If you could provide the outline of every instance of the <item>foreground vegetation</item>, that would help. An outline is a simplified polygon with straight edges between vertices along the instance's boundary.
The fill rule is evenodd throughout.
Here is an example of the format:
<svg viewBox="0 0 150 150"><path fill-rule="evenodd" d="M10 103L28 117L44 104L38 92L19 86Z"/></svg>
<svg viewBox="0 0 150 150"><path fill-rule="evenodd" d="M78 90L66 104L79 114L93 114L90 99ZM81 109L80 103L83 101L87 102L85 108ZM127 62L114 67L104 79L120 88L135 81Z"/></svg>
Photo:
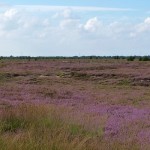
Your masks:
<svg viewBox="0 0 150 150"><path fill-rule="evenodd" d="M109 141L108 139L104 139L103 133L103 129L102 127L97 130L93 131L87 128L87 124L80 124L72 120L76 119L72 117L63 107L57 109L55 106L37 105L27 105L25 104L20 106L5 108L1 111L0 118L0 149L3 150L109 150L132 149L136 150L140 149L140 145L133 141L127 143L116 141ZM63 111L63 116L62 114ZM65 111L65 116L64 114Z"/></svg>

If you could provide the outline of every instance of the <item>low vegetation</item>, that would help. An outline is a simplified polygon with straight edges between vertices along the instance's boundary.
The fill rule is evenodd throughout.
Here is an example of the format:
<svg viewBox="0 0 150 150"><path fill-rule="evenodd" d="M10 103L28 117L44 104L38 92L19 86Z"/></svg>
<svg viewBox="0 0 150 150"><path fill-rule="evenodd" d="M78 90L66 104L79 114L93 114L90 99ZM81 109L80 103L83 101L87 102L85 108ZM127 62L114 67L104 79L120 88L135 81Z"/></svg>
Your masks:
<svg viewBox="0 0 150 150"><path fill-rule="evenodd" d="M61 150L104 150L115 149L113 150L120 149L139 149L139 145L135 143L131 142L127 144L122 142L114 141L109 141L104 139L102 128L100 128L94 131L87 129L87 124L80 124L77 122L73 122L74 117L71 120L65 119L64 114L62 116L62 111L64 112L64 108L57 108L53 106L39 105L28 105L24 104L19 106L14 107L10 107L6 109L5 108L1 111L0 120L0 146L1 150L31 150ZM66 113L65 115L70 116Z"/></svg>
<svg viewBox="0 0 150 150"><path fill-rule="evenodd" d="M139 62L137 56L133 61L126 58L117 56L112 58L101 58L92 56L85 58L48 58L33 58L18 58L14 57L8 58L2 58L0 61L0 150L121 150L150 150L150 108L150 61Z"/></svg>
<svg viewBox="0 0 150 150"><path fill-rule="evenodd" d="M25 56L16 56L18 57L11 56L5 57L1 56L0 59L1 60L20 60L18 59L25 60L29 60L27 61L36 60L34 61L41 60L53 60L57 59L57 60L61 59L65 60L66 59L125 59L129 61L134 61L136 59L140 61L150 61L150 57L149 55L147 56L72 56L72 57L58 56L54 57L56 56L43 57L41 56L37 57Z"/></svg>

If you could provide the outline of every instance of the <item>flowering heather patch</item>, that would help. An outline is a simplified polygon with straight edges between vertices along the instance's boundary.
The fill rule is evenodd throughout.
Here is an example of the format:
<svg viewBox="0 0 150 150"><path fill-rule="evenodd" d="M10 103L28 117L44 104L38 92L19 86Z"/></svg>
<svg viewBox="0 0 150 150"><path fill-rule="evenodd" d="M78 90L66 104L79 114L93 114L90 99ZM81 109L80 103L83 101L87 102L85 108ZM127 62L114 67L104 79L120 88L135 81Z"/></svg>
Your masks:
<svg viewBox="0 0 150 150"><path fill-rule="evenodd" d="M130 126L129 128L133 127L130 130L131 133L133 128L134 131L134 126L131 126L132 123L136 122L138 124L144 124L145 128L144 129L143 126L138 127L140 128L140 133L136 133L144 136L144 131L146 128L146 130L150 129L150 110L148 109L142 109L136 108L129 106L120 106L102 105L90 105L83 107L85 108L85 112L91 113L95 113L101 115L107 115L108 117L104 130L105 130L105 136L109 138L111 137L116 139L117 138L119 139L121 135L121 139L124 138L124 134L122 131L123 129L124 131L127 125L130 124ZM148 133L145 136L145 138L148 142L150 139L150 137ZM138 141L139 140L143 139L143 136L142 139L139 135Z"/></svg>
<svg viewBox="0 0 150 150"><path fill-rule="evenodd" d="M38 147L41 148L44 144L46 149L64 149L89 150L110 149L150 149L150 96L150 87L149 83L150 73L150 62L128 62L125 60L87 60L89 59L77 60L71 59L65 60L62 59L58 60L39 60L35 61L21 60L4 60L0 66L0 113L1 123L0 146L2 146L6 149L17 149L18 143L27 149L31 148L34 149ZM45 118L44 125L40 123L43 121L42 117ZM41 146L36 142L41 141ZM57 124L56 128L52 125ZM39 137L43 134L42 139ZM14 142L10 141L14 138ZM42 125L42 128L38 127Z"/></svg>
<svg viewBox="0 0 150 150"><path fill-rule="evenodd" d="M134 145L130 141L127 146L126 143L106 141L103 137L101 128L94 132L86 128L86 124L82 124L73 122L74 116L69 120L68 119L70 116L67 111L64 111L65 108L61 107L57 107L53 105L29 105L23 104L25 105L20 105L15 107L11 107L6 109L3 109L0 116L0 143L1 149L6 149L10 150L23 149L25 150L30 149L38 149L36 150L45 149L60 149L65 150L63 149L84 150L82 149L89 150L99 150L106 149L104 150L115 149L136 149L140 146L138 144Z"/></svg>

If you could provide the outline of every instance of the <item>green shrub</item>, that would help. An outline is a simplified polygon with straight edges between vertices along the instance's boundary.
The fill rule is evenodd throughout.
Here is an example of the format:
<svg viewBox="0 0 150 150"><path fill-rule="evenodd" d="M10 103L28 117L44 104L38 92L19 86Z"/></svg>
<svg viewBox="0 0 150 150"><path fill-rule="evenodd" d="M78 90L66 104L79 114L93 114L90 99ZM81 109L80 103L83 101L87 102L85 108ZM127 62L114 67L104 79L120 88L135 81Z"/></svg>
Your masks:
<svg viewBox="0 0 150 150"><path fill-rule="evenodd" d="M144 57L139 57L139 61L150 61L150 56L142 56Z"/></svg>
<svg viewBox="0 0 150 150"><path fill-rule="evenodd" d="M135 60L135 56L131 56L126 59L129 61L134 61Z"/></svg>

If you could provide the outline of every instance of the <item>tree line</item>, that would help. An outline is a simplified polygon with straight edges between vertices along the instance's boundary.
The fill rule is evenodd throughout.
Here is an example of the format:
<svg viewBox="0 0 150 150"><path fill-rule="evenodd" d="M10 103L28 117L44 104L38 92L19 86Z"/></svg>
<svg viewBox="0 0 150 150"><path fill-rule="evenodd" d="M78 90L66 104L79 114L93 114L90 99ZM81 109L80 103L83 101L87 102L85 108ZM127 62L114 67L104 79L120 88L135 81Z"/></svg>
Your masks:
<svg viewBox="0 0 150 150"><path fill-rule="evenodd" d="M125 59L129 61L139 60L140 61L150 61L150 57L149 55L147 56L39 56L35 57L29 56L14 56L10 55L12 56L0 56L0 60L6 59L11 60L16 60L18 59L27 60L31 61L29 60L36 60L34 61L41 60L56 59Z"/></svg>

